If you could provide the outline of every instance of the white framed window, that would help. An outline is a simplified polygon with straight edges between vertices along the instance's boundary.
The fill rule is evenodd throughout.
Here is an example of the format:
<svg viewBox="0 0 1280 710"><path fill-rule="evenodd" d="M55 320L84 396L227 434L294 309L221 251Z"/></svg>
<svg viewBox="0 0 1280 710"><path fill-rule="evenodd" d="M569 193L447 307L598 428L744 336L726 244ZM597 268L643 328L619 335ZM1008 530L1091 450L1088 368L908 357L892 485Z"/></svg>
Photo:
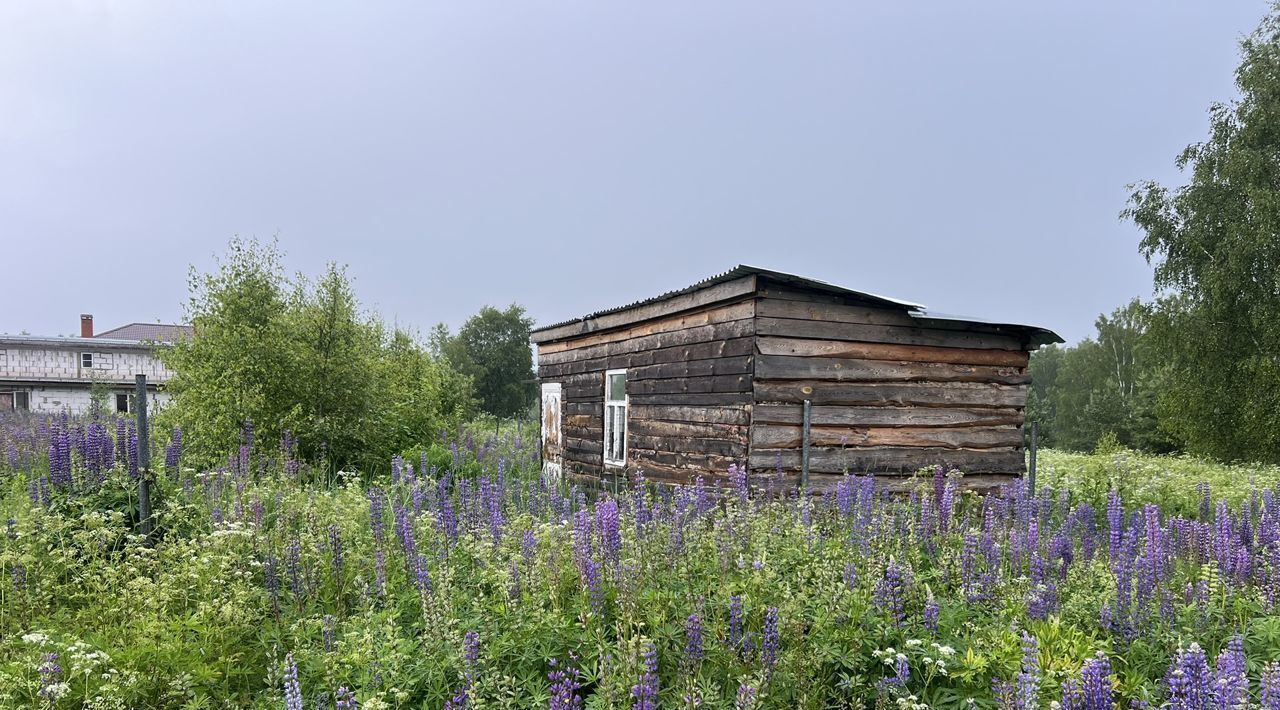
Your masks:
<svg viewBox="0 0 1280 710"><path fill-rule="evenodd" d="M93 353L84 352L80 354L81 369L93 369Z"/></svg>
<svg viewBox="0 0 1280 710"><path fill-rule="evenodd" d="M129 394L125 393L117 393L115 397L115 411L118 413L128 413L130 410L129 404L130 398Z"/></svg>
<svg viewBox="0 0 1280 710"><path fill-rule="evenodd" d="M626 391L626 369L606 370L604 382L604 464L625 466L626 458L626 442L628 401Z"/></svg>

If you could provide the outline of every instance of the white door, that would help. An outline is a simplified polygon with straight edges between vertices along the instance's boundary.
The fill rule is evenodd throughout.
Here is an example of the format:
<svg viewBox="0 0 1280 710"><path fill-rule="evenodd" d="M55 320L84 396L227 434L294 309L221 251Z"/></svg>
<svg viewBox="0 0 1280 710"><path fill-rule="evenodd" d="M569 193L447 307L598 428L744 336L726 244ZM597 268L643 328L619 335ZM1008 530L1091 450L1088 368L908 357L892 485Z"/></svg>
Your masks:
<svg viewBox="0 0 1280 710"><path fill-rule="evenodd" d="M563 448L562 444L561 383L543 383L541 390L541 421L543 476L549 481L559 482L562 472Z"/></svg>

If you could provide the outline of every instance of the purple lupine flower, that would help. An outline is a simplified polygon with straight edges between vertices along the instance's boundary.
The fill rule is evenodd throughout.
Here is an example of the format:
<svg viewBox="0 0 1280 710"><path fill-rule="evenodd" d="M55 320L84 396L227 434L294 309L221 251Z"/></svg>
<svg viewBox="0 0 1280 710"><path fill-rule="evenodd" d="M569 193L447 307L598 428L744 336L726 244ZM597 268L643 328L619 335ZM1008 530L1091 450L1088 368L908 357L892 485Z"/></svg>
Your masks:
<svg viewBox="0 0 1280 710"><path fill-rule="evenodd" d="M342 685L335 693L335 710L358 710L358 705L355 692Z"/></svg>
<svg viewBox="0 0 1280 710"><path fill-rule="evenodd" d="M384 539L385 531L385 496L382 490L377 487L373 487L368 491L367 496L369 502L370 520L370 525L376 542L380 545Z"/></svg>
<svg viewBox="0 0 1280 710"><path fill-rule="evenodd" d="M1197 644L1193 643L1186 649L1178 652L1166 676L1166 684L1168 692L1168 706L1174 710L1208 710L1212 693L1212 681L1205 653Z"/></svg>
<svg viewBox="0 0 1280 710"><path fill-rule="evenodd" d="M1110 556L1114 558L1118 555L1123 537L1124 527L1124 512L1121 500L1117 491L1113 489L1108 493L1107 516L1109 531L1109 548Z"/></svg>
<svg viewBox="0 0 1280 710"><path fill-rule="evenodd" d="M1062 684L1062 698L1060 704L1062 710L1085 710L1085 698L1080 679L1066 679Z"/></svg>
<svg viewBox="0 0 1280 710"><path fill-rule="evenodd" d="M42 661L37 670L40 675L40 688L37 692L39 696L49 701L50 705L54 705L65 690L58 687L61 682L63 670L58 661L60 656L55 651L42 655Z"/></svg>
<svg viewBox="0 0 1280 710"><path fill-rule="evenodd" d="M755 707L758 691L753 687L744 683L739 685L735 702L735 710L749 710Z"/></svg>
<svg viewBox="0 0 1280 710"><path fill-rule="evenodd" d="M580 572L585 573L586 563L592 556L592 517L588 510L583 509L574 514L573 539L574 560Z"/></svg>
<svg viewBox="0 0 1280 710"><path fill-rule="evenodd" d="M525 567L531 570L535 562L538 546L538 539L535 532L531 529L524 531L522 535L522 555Z"/></svg>
<svg viewBox="0 0 1280 710"><path fill-rule="evenodd" d="M743 632L744 612L742 599L741 595L731 595L730 602L728 640L730 647L742 654L744 638Z"/></svg>
<svg viewBox="0 0 1280 710"><path fill-rule="evenodd" d="M644 653L644 664L645 670L638 683L632 687L631 694L635 700L633 710L657 710L659 689L658 660L656 645L650 642Z"/></svg>
<svg viewBox="0 0 1280 710"><path fill-rule="evenodd" d="M375 592L380 597L384 597L386 593L387 583L387 577L385 556L385 552L380 547L375 550L374 556L375 558Z"/></svg>
<svg viewBox="0 0 1280 710"><path fill-rule="evenodd" d="M767 608L762 631L761 650L761 662L765 669L772 670L777 661L780 643L779 616L779 608L771 606Z"/></svg>
<svg viewBox="0 0 1280 710"><path fill-rule="evenodd" d="M137 432L133 423L129 422L127 426L126 451L126 461L128 473L132 479L136 480L139 475L139 444Z"/></svg>
<svg viewBox="0 0 1280 710"><path fill-rule="evenodd" d="M583 710L583 700L576 695L579 687L577 670L571 668L567 671L561 668L556 660L552 659L550 663L552 669L548 674L548 678L551 683L550 692L551 696L547 710Z"/></svg>
<svg viewBox="0 0 1280 710"><path fill-rule="evenodd" d="M589 557L583 561L582 582L588 593L593 613L599 615L604 615L604 594L602 574L600 565L593 558Z"/></svg>
<svg viewBox="0 0 1280 710"><path fill-rule="evenodd" d="M296 600L301 598L304 592L301 565L301 544L299 539L295 537L291 540L286 548L285 563L290 580L291 590Z"/></svg>
<svg viewBox="0 0 1280 710"><path fill-rule="evenodd" d="M735 492L742 507L745 510L749 504L749 488L747 467L734 464L730 464L728 471L730 486Z"/></svg>
<svg viewBox="0 0 1280 710"><path fill-rule="evenodd" d="M1259 700L1263 710L1280 710L1280 662L1272 662L1264 666L1261 676Z"/></svg>
<svg viewBox="0 0 1280 710"><path fill-rule="evenodd" d="M857 569L855 563L851 561L846 564L843 571L842 578L847 590L850 591L855 591L857 580Z"/></svg>
<svg viewBox="0 0 1280 710"><path fill-rule="evenodd" d="M1213 707L1228 710L1246 706L1249 690L1249 685L1243 639L1239 634L1229 639L1228 646L1218 656L1213 680L1212 703Z"/></svg>
<svg viewBox="0 0 1280 710"><path fill-rule="evenodd" d="M264 585L271 598L273 610L278 608L278 604L280 587L280 579L277 558L272 554L267 554L263 561Z"/></svg>
<svg viewBox="0 0 1280 710"><path fill-rule="evenodd" d="M25 565L21 564L14 564L11 568L11 575L15 591L22 592L26 590L27 584L27 571Z"/></svg>
<svg viewBox="0 0 1280 710"><path fill-rule="evenodd" d="M618 503L612 499L608 499L596 504L596 525L600 540L600 548L605 566L612 570L616 570L620 564L621 540Z"/></svg>
<svg viewBox="0 0 1280 710"><path fill-rule="evenodd" d="M929 594L924 606L923 613L923 623L926 629L932 634L937 634L940 612L940 608L939 604L932 594Z"/></svg>
<svg viewBox="0 0 1280 710"><path fill-rule="evenodd" d="M1081 673L1081 685L1084 701L1083 710L1112 710L1114 706L1114 693L1112 685L1112 672L1109 660L1103 653L1099 653L1096 657L1083 665Z"/></svg>
<svg viewBox="0 0 1280 710"><path fill-rule="evenodd" d="M331 524L328 528L328 537L330 545L332 569L335 580L340 581L342 577L344 556L343 558L343 543L340 528L335 524Z"/></svg>
<svg viewBox="0 0 1280 710"><path fill-rule="evenodd" d="M889 617L897 627L901 627L905 621L905 604L906 586L902 568L891 558L886 566L882 578L877 584L875 590L875 602Z"/></svg>
<svg viewBox="0 0 1280 710"><path fill-rule="evenodd" d="M323 619L322 630L323 642L326 653L332 653L336 648L336 618L330 614L326 614Z"/></svg>
<svg viewBox="0 0 1280 710"><path fill-rule="evenodd" d="M474 682L477 667L480 655L480 639L479 634L473 630L467 632L464 636L464 662L466 670L466 677L469 684Z"/></svg>
<svg viewBox="0 0 1280 710"><path fill-rule="evenodd" d="M298 675L298 669L292 653L288 653L286 659L286 666L284 678L284 693L286 704L286 710L302 710L303 704Z"/></svg>
<svg viewBox="0 0 1280 710"><path fill-rule="evenodd" d="M179 466L183 450L183 433L180 426L175 426L171 438L170 442L166 448L166 457L165 461L166 469L172 473L177 471Z"/></svg>
<svg viewBox="0 0 1280 710"><path fill-rule="evenodd" d="M684 659L689 669L696 668L702 659L704 650L703 644L704 642L702 620L697 613L688 616L685 625L685 638Z"/></svg>
<svg viewBox="0 0 1280 710"><path fill-rule="evenodd" d="M1021 671L1017 677L1016 684L1016 695L1017 701L1014 707L1024 710L1032 710L1038 707L1038 696L1041 677L1041 671L1038 659L1038 645L1035 638L1024 632L1022 638L1023 657Z"/></svg>

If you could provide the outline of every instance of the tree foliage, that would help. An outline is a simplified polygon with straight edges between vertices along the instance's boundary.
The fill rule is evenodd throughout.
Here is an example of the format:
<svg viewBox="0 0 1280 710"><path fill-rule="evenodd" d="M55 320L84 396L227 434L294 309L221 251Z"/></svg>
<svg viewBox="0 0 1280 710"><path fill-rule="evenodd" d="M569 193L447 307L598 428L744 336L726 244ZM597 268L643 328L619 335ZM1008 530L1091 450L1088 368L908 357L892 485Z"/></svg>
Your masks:
<svg viewBox="0 0 1280 710"><path fill-rule="evenodd" d="M1242 61L1235 75L1239 99L1211 107L1209 138L1184 149L1176 164L1190 175L1187 184L1172 189L1151 181L1136 185L1125 215L1145 232L1140 251L1155 265L1155 286L1160 290L1150 323L1150 339L1169 358L1168 383L1157 404L1161 419L1191 450L1229 460L1242 459L1280 461L1280 157L1280 21L1276 8L1242 44Z"/></svg>
<svg viewBox="0 0 1280 710"><path fill-rule="evenodd" d="M1162 365L1158 352L1152 349L1146 337L1149 309L1136 299L1111 314L1099 316L1096 322L1097 335L1070 347L1050 346L1034 353L1031 359L1032 382L1027 405L1028 420L1040 422L1043 445L1078 451L1091 451L1108 433L1128 447L1167 452L1174 445L1161 430L1155 416L1154 397L1162 381Z"/></svg>
<svg viewBox="0 0 1280 710"><path fill-rule="evenodd" d="M339 465L379 465L395 453L434 439L441 428L452 428L474 413L471 380L432 356L405 331L388 333L378 317L362 313L345 270L333 264L315 282L300 274L291 281L284 276L281 255L275 245L235 239L213 273L192 272L187 313L196 335L160 352L173 375L166 388L176 397L163 413L167 423L180 424L186 433L187 450L194 461L210 462L233 445L246 421L252 421L258 439L276 440L287 431L293 435L302 458Z"/></svg>
<svg viewBox="0 0 1280 710"><path fill-rule="evenodd" d="M455 369L473 378L477 395L484 410L496 416L507 417L521 413L531 406L536 396L535 374L533 370L529 339L533 321L521 306L513 304L503 311L486 305L462 326L456 335L451 335L447 327L440 325L434 330L431 339L432 347L443 355Z"/></svg>

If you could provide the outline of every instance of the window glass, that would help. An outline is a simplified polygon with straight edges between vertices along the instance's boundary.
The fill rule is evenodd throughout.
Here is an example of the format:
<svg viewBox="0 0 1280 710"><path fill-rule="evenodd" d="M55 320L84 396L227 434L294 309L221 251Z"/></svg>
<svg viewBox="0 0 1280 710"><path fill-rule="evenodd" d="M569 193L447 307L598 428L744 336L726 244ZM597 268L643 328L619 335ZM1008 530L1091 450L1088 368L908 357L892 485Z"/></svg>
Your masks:
<svg viewBox="0 0 1280 710"><path fill-rule="evenodd" d="M93 368L93 353L81 353L81 368Z"/></svg>
<svg viewBox="0 0 1280 710"><path fill-rule="evenodd" d="M14 393L14 409L21 410L29 410L30 406L29 403L29 392L21 391Z"/></svg>
<svg viewBox="0 0 1280 710"><path fill-rule="evenodd" d="M621 401L626 399L626 373L617 373L608 375L608 393L607 398L611 401Z"/></svg>
<svg viewBox="0 0 1280 710"><path fill-rule="evenodd" d="M129 394L116 394L116 412L121 413L127 413L129 410Z"/></svg>

